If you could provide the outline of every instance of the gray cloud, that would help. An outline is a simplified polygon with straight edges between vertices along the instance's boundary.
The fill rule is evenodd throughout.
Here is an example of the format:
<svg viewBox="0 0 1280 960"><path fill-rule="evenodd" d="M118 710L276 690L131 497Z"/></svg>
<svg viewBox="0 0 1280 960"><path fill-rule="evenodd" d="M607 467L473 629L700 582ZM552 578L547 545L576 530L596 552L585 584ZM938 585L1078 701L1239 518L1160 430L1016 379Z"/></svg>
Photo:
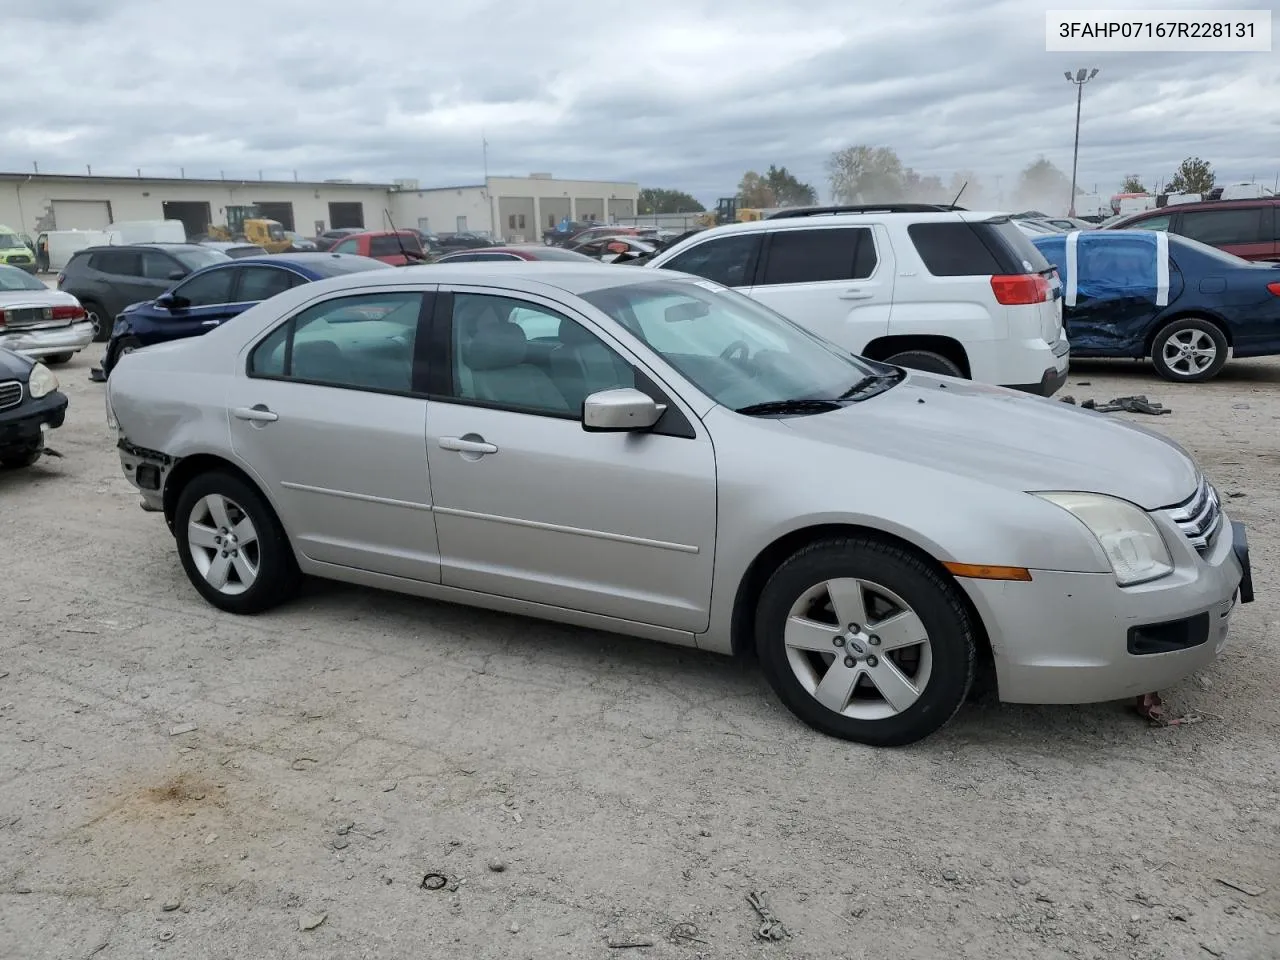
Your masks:
<svg viewBox="0 0 1280 960"><path fill-rule="evenodd" d="M825 0L783 5L761 1L651 0L641 7L606 7L588 0L477 0L425 7L382 0L357 9L347 0L228 0L208 6L147 0L54 0L9 14L0 47L9 75L27 78L33 96L9 99L0 139L0 169L77 173L90 163L95 172L247 176L390 178L410 175L429 185L475 182L482 172L481 137L489 141L489 172L626 179L690 190L706 202L733 191L744 169L782 163L826 193L824 162L833 150L853 144L892 146L906 164L947 181L955 170L974 170L992 193L997 176L1008 191L1022 168L1042 154L1069 174L1075 103L1062 70L1095 64L1103 71L1085 90L1079 181L1110 193L1126 173L1139 172L1151 186L1188 154L1205 157L1225 180L1275 177L1280 128L1273 105L1280 78L1280 59L1273 54L1047 54L1044 49L1044 10L1095 4L1048 0L909 0L881 6ZM1161 0L1148 7L1238 8L1237 0Z"/></svg>

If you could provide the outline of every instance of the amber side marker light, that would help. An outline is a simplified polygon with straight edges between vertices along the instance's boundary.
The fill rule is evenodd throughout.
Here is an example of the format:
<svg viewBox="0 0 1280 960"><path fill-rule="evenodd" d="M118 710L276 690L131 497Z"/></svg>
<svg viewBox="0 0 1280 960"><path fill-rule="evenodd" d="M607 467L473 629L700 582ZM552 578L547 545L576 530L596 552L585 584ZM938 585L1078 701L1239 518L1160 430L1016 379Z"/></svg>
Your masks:
<svg viewBox="0 0 1280 960"><path fill-rule="evenodd" d="M976 579L1030 582L1032 578L1030 571L1025 568L1004 566L981 565L946 562L943 566L955 576Z"/></svg>

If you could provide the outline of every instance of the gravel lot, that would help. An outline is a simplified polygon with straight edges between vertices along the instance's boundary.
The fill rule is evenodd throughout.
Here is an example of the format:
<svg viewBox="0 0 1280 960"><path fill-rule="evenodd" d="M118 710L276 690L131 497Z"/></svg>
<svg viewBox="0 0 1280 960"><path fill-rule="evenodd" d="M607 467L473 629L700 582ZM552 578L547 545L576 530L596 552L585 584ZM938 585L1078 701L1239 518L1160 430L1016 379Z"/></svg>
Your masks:
<svg viewBox="0 0 1280 960"><path fill-rule="evenodd" d="M940 735L912 748L885 753L824 738L799 725L773 698L754 666L679 649L332 584L313 585L296 604L257 619L218 614L188 586L161 518L141 512L119 468L103 418L102 387L87 380L99 345L58 371L73 405L51 445L64 456L0 478L0 955L6 958L511 957L1114 958L1280 957L1280 708L1276 626L1280 362L1236 362L1213 384L1174 388L1136 365L1079 365L1064 392L1100 400L1142 392L1174 409L1170 417L1133 417L1186 443L1250 528L1259 602L1237 611L1232 641L1214 669L1164 693L1171 714L1200 713L1201 724L1153 729L1125 703L1054 709L971 704ZM762 889L791 938L760 944L747 893ZM420 886L433 871L447 878L441 891ZM653 945L611 951L610 942Z"/></svg>

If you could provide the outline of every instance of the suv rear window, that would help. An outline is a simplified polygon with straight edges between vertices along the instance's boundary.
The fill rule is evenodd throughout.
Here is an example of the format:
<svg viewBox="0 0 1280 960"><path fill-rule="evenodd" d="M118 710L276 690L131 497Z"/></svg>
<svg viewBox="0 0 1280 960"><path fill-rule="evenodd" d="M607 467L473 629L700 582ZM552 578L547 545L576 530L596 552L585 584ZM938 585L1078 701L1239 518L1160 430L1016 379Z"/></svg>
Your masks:
<svg viewBox="0 0 1280 960"><path fill-rule="evenodd" d="M870 277L876 265L876 253L870 229L863 227L776 231L770 235L763 278L759 281L762 285L806 283L863 279Z"/></svg>
<svg viewBox="0 0 1280 960"><path fill-rule="evenodd" d="M908 233L929 272L935 276L987 276L1043 272L1051 269L1049 263L1029 239L1010 219L999 219L973 223L953 221L915 223L908 226Z"/></svg>

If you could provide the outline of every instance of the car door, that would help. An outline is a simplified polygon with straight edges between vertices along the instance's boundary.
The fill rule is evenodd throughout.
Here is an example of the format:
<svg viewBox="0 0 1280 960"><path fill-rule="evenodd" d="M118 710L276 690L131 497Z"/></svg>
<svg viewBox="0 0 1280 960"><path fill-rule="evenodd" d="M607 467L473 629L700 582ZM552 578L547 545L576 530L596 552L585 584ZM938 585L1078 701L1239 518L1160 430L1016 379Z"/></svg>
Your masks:
<svg viewBox="0 0 1280 960"><path fill-rule="evenodd" d="M91 298L101 303L107 314L107 327L110 328L110 319L130 304L151 299L157 295L152 285L144 283L142 276L142 253L137 248L99 251L93 254L90 264L93 274L89 282ZM79 291L75 291L77 296L84 297Z"/></svg>
<svg viewBox="0 0 1280 960"><path fill-rule="evenodd" d="M314 562L425 582L440 582L440 570L424 436L427 416L425 335L421 332L430 317L434 286L409 290L345 291L303 308L247 347L228 395L232 446L243 464L252 470L271 497L296 550Z"/></svg>
<svg viewBox="0 0 1280 960"><path fill-rule="evenodd" d="M716 480L713 447L701 423L616 344L566 305L531 295L461 285L441 288L431 355L450 358L435 368L427 421L427 450L445 585L682 631L697 632L707 628L716 527ZM590 433L579 421L584 397L596 391L635 385L669 406L663 420L648 433Z"/></svg>
<svg viewBox="0 0 1280 960"><path fill-rule="evenodd" d="M775 230L765 236L761 261L753 286L744 292L801 325L849 351L860 354L869 342L887 334L893 302L894 262L886 233L878 239L872 226L813 226Z"/></svg>
<svg viewBox="0 0 1280 960"><path fill-rule="evenodd" d="M1184 280L1168 256L1166 237L1160 236L1153 245L1146 237L1128 237L1104 231L1071 233L1065 240L1065 289L1064 321L1073 352L1085 356L1142 356L1150 327L1181 296ZM1161 291L1160 257L1164 257L1167 280Z"/></svg>
<svg viewBox="0 0 1280 960"><path fill-rule="evenodd" d="M169 293L172 298L163 327L168 335L165 339L177 339L202 335L243 310L236 300L235 292L241 268L233 266L219 265L199 271L174 287Z"/></svg>

